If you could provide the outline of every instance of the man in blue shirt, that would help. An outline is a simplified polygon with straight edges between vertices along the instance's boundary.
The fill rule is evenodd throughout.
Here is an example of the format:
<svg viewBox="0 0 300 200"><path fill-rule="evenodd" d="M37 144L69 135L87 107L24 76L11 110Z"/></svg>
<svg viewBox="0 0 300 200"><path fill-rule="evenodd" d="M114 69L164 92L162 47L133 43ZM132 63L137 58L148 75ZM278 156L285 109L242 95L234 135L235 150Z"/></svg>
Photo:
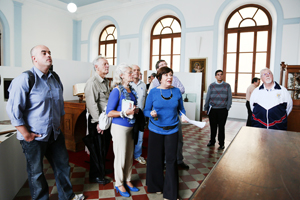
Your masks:
<svg viewBox="0 0 300 200"><path fill-rule="evenodd" d="M73 191L69 176L70 170L68 154L66 149L64 136L60 129L60 124L62 117L65 113L64 111L63 88L61 81L56 79L49 69L52 65L51 53L48 47L39 44L31 49L31 57L34 66L30 70L34 76L34 84L30 87L29 80L29 74L23 73L13 80L9 88L9 98L6 109L12 124L17 128L17 138L20 142L27 161L28 183L29 183L31 195L33 200L38 199L49 199L49 191L47 182L43 172L43 159L45 155L54 170L59 199L67 200L71 199L76 200L84 200L83 194L75 195Z"/></svg>

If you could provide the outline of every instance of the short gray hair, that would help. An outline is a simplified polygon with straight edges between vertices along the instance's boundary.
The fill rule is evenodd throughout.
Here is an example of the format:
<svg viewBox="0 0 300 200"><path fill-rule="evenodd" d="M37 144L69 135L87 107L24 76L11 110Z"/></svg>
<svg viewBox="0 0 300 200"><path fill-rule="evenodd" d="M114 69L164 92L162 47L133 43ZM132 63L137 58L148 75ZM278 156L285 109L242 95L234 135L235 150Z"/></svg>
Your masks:
<svg viewBox="0 0 300 200"><path fill-rule="evenodd" d="M269 70L273 76L273 74L272 71L268 68L262 68L264 69L260 70L260 77L261 79L263 74L261 73L266 70Z"/></svg>
<svg viewBox="0 0 300 200"><path fill-rule="evenodd" d="M94 59L93 63L94 69L96 72L95 65L98 65L99 64L99 60L102 59L106 59L104 56L100 55L99 55Z"/></svg>
<svg viewBox="0 0 300 200"><path fill-rule="evenodd" d="M120 64L119 64L114 72L113 79L112 87L114 87L119 84L122 84L122 80L121 75L125 73L127 68L133 69L132 68L132 67L127 64L123 63L122 63Z"/></svg>

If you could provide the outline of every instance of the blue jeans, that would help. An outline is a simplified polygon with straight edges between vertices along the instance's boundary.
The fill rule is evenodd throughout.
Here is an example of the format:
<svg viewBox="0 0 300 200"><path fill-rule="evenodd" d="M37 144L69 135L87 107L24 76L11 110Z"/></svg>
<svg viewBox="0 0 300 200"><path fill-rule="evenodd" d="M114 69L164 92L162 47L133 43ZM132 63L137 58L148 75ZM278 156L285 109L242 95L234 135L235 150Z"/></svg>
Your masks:
<svg viewBox="0 0 300 200"><path fill-rule="evenodd" d="M45 155L53 169L56 181L57 188L58 192L58 198L61 200L67 200L71 199L76 195L73 193L72 186L70 180L70 172L69 159L68 154L66 149L64 136L62 132L59 134L57 140L53 139L53 131L48 141L49 142L43 142L34 140L30 142L23 140L20 141L27 161L27 167L28 179L31 195L33 200L39 199L40 200L49 200L49 191L47 182L43 172L43 159Z"/></svg>
<svg viewBox="0 0 300 200"><path fill-rule="evenodd" d="M137 144L135 145L134 154L134 159L135 159L141 156L142 154L142 150L143 136L144 132L140 131L139 130L139 134Z"/></svg>

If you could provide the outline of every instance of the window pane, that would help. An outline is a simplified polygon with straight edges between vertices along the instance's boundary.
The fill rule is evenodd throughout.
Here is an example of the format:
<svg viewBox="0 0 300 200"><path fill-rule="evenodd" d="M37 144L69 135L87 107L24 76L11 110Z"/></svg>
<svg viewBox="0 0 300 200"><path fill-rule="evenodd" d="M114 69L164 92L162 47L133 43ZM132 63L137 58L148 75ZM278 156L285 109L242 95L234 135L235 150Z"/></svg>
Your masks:
<svg viewBox="0 0 300 200"><path fill-rule="evenodd" d="M169 28L164 28L161 33L162 34L172 34L172 30Z"/></svg>
<svg viewBox="0 0 300 200"><path fill-rule="evenodd" d="M106 55L108 57L113 57L113 44L107 44L107 48Z"/></svg>
<svg viewBox="0 0 300 200"><path fill-rule="evenodd" d="M268 35L268 31L261 31L257 32L257 49L255 50L260 51L267 51Z"/></svg>
<svg viewBox="0 0 300 200"><path fill-rule="evenodd" d="M116 39L112 36L114 35L108 35L107 40L113 40Z"/></svg>
<svg viewBox="0 0 300 200"><path fill-rule="evenodd" d="M153 39L152 50L152 55L159 55L159 39L155 39L154 41Z"/></svg>
<svg viewBox="0 0 300 200"><path fill-rule="evenodd" d="M251 79L252 75L250 74L239 74L238 77L238 85L237 92L240 93L246 93L247 88L251 83L252 77Z"/></svg>
<svg viewBox="0 0 300 200"><path fill-rule="evenodd" d="M243 32L245 33L240 33L240 52L253 52L254 36L254 32Z"/></svg>
<svg viewBox="0 0 300 200"><path fill-rule="evenodd" d="M266 63L267 53L256 53L256 67L255 72L259 73L261 69L266 68Z"/></svg>
<svg viewBox="0 0 300 200"><path fill-rule="evenodd" d="M107 29L106 29L108 33L108 34L112 34L115 28L114 26L109 26L111 27L107 27Z"/></svg>
<svg viewBox="0 0 300 200"><path fill-rule="evenodd" d="M258 8L252 7L247 7L245 8L244 8L240 10L239 11L242 16L244 19L247 18L253 18L254 15Z"/></svg>
<svg viewBox="0 0 300 200"><path fill-rule="evenodd" d="M159 56L152 56L152 70L156 70L155 66L157 61L159 60Z"/></svg>
<svg viewBox="0 0 300 200"><path fill-rule="evenodd" d="M238 12L236 12L231 18L228 24L228 28L234 28L238 27L240 22L242 19Z"/></svg>
<svg viewBox="0 0 300 200"><path fill-rule="evenodd" d="M161 42L161 52L162 56L164 54L171 54L171 38L166 38L168 39L162 39Z"/></svg>
<svg viewBox="0 0 300 200"><path fill-rule="evenodd" d="M256 73L255 76L255 77L260 78L260 73ZM260 85L261 85L261 84L260 83Z"/></svg>
<svg viewBox="0 0 300 200"><path fill-rule="evenodd" d="M253 53L240 53L239 56L239 72L250 72L251 74L252 70L253 56Z"/></svg>
<svg viewBox="0 0 300 200"><path fill-rule="evenodd" d="M181 48L180 49L181 43L181 38L173 38L173 54L180 54Z"/></svg>
<svg viewBox="0 0 300 200"><path fill-rule="evenodd" d="M162 23L164 27L169 26L170 26L172 22L174 19L172 18L165 18L161 20L161 24Z"/></svg>
<svg viewBox="0 0 300 200"><path fill-rule="evenodd" d="M161 59L166 61L169 68L170 66L171 68L171 61L170 63L171 56L161 56ZM157 59L156 63L158 61Z"/></svg>
<svg viewBox="0 0 300 200"><path fill-rule="evenodd" d="M100 45L100 53L103 57L105 54L105 45Z"/></svg>
<svg viewBox="0 0 300 200"><path fill-rule="evenodd" d="M254 21L251 19L247 19L245 20L241 23L240 27L247 27L256 26Z"/></svg>
<svg viewBox="0 0 300 200"><path fill-rule="evenodd" d="M106 31L103 31L102 35L101 36L101 41L106 41L106 37L107 35Z"/></svg>
<svg viewBox="0 0 300 200"><path fill-rule="evenodd" d="M113 35L116 40L117 38L117 30L115 28Z"/></svg>
<svg viewBox="0 0 300 200"><path fill-rule="evenodd" d="M254 15L254 20L255 20L258 26L263 25L269 25L269 21L267 16L263 11L259 9L255 16Z"/></svg>
<svg viewBox="0 0 300 200"><path fill-rule="evenodd" d="M236 52L237 42L237 33L232 33L234 34L228 34L227 48L227 52Z"/></svg>
<svg viewBox="0 0 300 200"><path fill-rule="evenodd" d="M160 33L163 27L162 27L161 23L158 23L155 27L153 33L153 35L160 35Z"/></svg>
<svg viewBox="0 0 300 200"><path fill-rule="evenodd" d="M232 93L236 92L234 91L235 85L235 74L230 73L226 73L226 81L229 85L230 84L232 92Z"/></svg>
<svg viewBox="0 0 300 200"><path fill-rule="evenodd" d="M115 63L111 63L116 66L117 64L117 59L115 57L114 62Z"/></svg>
<svg viewBox="0 0 300 200"><path fill-rule="evenodd" d="M227 58L226 69L227 72L235 72L236 70L236 54L227 54Z"/></svg>
<svg viewBox="0 0 300 200"><path fill-rule="evenodd" d="M171 28L172 28L174 33L180 33L181 31L181 27L177 20L174 20L172 25Z"/></svg>
<svg viewBox="0 0 300 200"><path fill-rule="evenodd" d="M113 65L113 59L111 58L106 58L106 59L110 65Z"/></svg>
<svg viewBox="0 0 300 200"><path fill-rule="evenodd" d="M117 57L117 43L115 43L115 57Z"/></svg>
<svg viewBox="0 0 300 200"><path fill-rule="evenodd" d="M178 55L174 56L173 57L173 64L172 68L174 72L179 72L180 70L180 56Z"/></svg>

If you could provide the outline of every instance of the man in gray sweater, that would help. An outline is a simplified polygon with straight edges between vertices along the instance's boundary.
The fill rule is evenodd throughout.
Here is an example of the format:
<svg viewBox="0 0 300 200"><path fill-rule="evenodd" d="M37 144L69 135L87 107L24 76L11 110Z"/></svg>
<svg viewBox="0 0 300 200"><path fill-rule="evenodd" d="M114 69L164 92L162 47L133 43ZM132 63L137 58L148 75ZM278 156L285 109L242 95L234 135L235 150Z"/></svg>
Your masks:
<svg viewBox="0 0 300 200"><path fill-rule="evenodd" d="M216 139L217 128L219 127L218 139L220 147L218 149L222 150L226 147L224 146L225 138L225 126L229 110L231 106L232 102L232 97L231 88L229 84L223 81L223 71L218 69L215 73L215 77L217 81L211 84L210 83L206 97L204 108L205 112L209 117L210 126L211 130L211 137L209 143L206 145L209 147L215 145Z"/></svg>

